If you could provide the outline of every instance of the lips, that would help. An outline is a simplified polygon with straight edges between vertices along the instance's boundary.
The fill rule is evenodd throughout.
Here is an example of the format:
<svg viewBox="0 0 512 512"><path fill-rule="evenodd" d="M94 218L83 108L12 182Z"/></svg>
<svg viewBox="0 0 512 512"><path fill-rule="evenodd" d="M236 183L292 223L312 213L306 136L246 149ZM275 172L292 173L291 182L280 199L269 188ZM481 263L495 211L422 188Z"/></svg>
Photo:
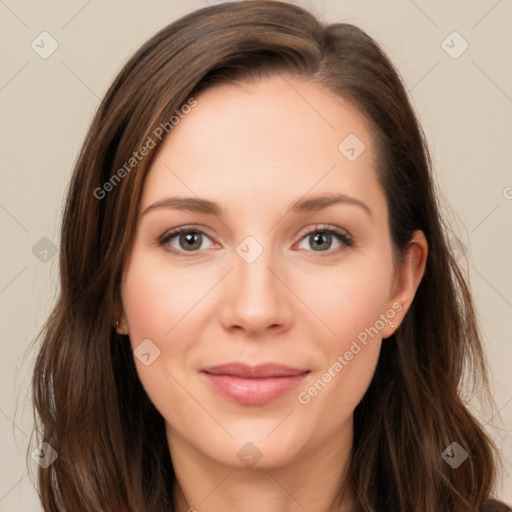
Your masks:
<svg viewBox="0 0 512 512"><path fill-rule="evenodd" d="M256 366L251 366L241 363L230 363L226 364L203 368L201 372L213 388L223 396L240 403L251 405L260 405L276 399L297 387L310 371L280 364L272 363L261 364Z"/></svg>
<svg viewBox="0 0 512 512"><path fill-rule="evenodd" d="M201 371L214 375L227 375L244 378L262 378L285 377L295 376L307 372L308 370L293 368L282 364L270 363L262 364L255 366L251 366L241 363L230 363L206 368Z"/></svg>

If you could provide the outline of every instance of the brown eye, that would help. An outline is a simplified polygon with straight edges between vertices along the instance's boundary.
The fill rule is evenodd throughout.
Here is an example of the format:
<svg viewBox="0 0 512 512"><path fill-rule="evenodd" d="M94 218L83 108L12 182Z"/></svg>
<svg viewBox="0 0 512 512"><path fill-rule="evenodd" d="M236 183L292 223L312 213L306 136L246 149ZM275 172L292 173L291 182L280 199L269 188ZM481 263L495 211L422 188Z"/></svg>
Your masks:
<svg viewBox="0 0 512 512"><path fill-rule="evenodd" d="M313 235L309 235L309 241L311 246L314 250L318 250L329 249L333 242L331 233L322 232L318 232Z"/></svg>
<svg viewBox="0 0 512 512"><path fill-rule="evenodd" d="M181 248L185 248L185 250L196 250L201 248L202 242L202 234L195 232L187 232L179 235L178 242Z"/></svg>
<svg viewBox="0 0 512 512"><path fill-rule="evenodd" d="M210 240L210 237L206 233L199 229L195 228L188 228L178 228L168 233L159 241L159 245L174 253L181 255L186 255L187 252L192 255L208 248L208 244L205 244L206 239Z"/></svg>
<svg viewBox="0 0 512 512"><path fill-rule="evenodd" d="M318 227L317 228L305 234L301 240L301 243L305 241L307 242L312 251L319 253L320 256L325 256L337 254L344 250L344 248L353 246L352 238L345 232L337 230L339 229ZM338 242L338 246L332 249L332 244Z"/></svg>

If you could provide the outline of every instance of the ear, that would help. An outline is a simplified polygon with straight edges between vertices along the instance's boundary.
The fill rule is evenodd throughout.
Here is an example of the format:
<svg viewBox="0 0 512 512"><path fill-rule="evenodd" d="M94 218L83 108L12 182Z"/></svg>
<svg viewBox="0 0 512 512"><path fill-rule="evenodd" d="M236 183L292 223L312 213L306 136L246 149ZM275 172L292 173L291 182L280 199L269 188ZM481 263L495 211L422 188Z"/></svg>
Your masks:
<svg viewBox="0 0 512 512"><path fill-rule="evenodd" d="M388 310L397 312L395 316L391 321L392 327L388 322L383 330L383 339L392 335L398 327L405 316L414 298L417 289L424 275L428 252L428 244L424 233L420 230L414 231L410 241L404 250L400 264L393 281L391 295L389 301Z"/></svg>

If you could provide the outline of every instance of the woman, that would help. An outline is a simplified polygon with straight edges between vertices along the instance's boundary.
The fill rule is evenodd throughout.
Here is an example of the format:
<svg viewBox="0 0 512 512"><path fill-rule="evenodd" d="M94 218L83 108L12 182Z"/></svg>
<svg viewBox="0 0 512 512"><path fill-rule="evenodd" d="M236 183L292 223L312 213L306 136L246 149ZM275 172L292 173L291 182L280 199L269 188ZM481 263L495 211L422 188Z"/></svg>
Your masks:
<svg viewBox="0 0 512 512"><path fill-rule="evenodd" d="M325 25L299 7L279 2L252 1L207 7L184 17L155 34L126 64L105 96L88 132L70 184L62 227L59 300L45 327L32 383L40 437L59 455L39 475L40 494L45 511L152 511L205 510L449 512L511 510L492 499L496 462L493 444L462 401L459 385L467 367L487 385L481 343L469 290L448 248L435 197L426 142L397 73L375 41L350 24Z"/></svg>

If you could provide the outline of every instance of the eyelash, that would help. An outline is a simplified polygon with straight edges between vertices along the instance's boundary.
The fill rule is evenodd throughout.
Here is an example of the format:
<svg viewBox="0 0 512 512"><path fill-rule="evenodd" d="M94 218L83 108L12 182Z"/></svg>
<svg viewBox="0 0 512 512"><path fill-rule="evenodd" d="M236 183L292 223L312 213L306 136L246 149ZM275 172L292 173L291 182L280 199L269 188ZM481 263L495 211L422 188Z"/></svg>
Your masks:
<svg viewBox="0 0 512 512"><path fill-rule="evenodd" d="M334 235L341 243L343 247L339 248L335 250L321 251L317 255L321 257L334 256L342 252L347 247L353 247L353 238L346 232L337 228L331 227L324 225L316 225L314 229L308 231L302 235L299 241L300 242L309 236L313 234L321 233ZM211 238L204 230L191 226L184 226L172 230L164 235L158 241L158 246L162 247L166 250L181 257L189 257L197 255L200 251L190 251L188 255L186 251L179 251L169 246L165 247L171 239L184 233L194 233L203 235L209 238Z"/></svg>

